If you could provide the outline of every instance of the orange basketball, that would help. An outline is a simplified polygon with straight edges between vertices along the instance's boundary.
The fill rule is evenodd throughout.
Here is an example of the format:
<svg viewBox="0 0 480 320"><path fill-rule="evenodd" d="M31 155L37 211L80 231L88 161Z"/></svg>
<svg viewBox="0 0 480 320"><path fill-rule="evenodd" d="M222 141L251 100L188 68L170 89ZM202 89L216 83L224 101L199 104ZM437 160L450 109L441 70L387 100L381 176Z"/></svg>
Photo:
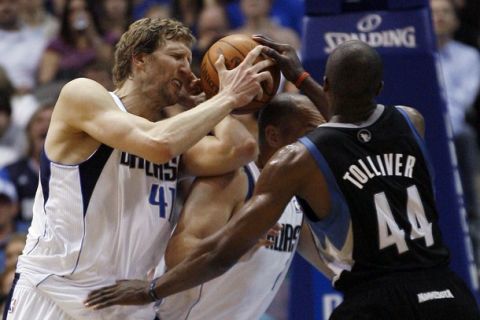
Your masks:
<svg viewBox="0 0 480 320"><path fill-rule="evenodd" d="M213 44L208 50L203 57L201 65L201 79L202 87L208 99L218 93L219 87L219 80L217 72L214 65L220 53L224 55L226 68L230 70L238 66L249 52L259 44L249 36L241 34L235 34L224 37ZM276 93L280 82L280 69L276 66L272 66L267 69L272 75L274 86L272 90L268 89L266 83L262 83L263 95L260 99L255 98L251 103L235 110L233 113L240 114L252 113L263 107L267 102L271 100ZM266 59L260 56L259 59Z"/></svg>

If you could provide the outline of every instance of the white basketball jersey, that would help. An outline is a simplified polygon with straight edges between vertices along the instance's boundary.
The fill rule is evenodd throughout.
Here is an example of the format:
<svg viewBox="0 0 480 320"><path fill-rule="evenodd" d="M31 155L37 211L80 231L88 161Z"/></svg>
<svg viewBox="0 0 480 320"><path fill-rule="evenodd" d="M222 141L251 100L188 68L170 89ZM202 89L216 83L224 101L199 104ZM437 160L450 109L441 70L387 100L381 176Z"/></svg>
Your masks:
<svg viewBox="0 0 480 320"><path fill-rule="evenodd" d="M120 279L146 279L148 271L156 266L163 254L173 227L171 222L176 190L179 161L177 157L162 165L152 163L137 156L101 145L87 160L77 165L64 165L52 162L43 152L41 162L40 181L35 200L33 218L23 255L19 257L17 272L41 290L72 317L78 319L144 319L139 315L131 316L137 312L142 312L147 307L112 307L99 312L85 309L83 302L90 291L111 284ZM126 111L120 100L111 94L120 109Z"/></svg>
<svg viewBox="0 0 480 320"><path fill-rule="evenodd" d="M181 320L185 319L192 320L226 320L251 320L260 318L270 305L286 275L296 249L302 223L303 215L295 199L291 199L278 222L282 225L282 232L273 239L275 243L269 248L262 247L248 260L239 262L223 275L192 289L167 297L158 308L157 313L161 320ZM252 183L248 184L252 190L260 172L254 163L250 163L245 169Z"/></svg>

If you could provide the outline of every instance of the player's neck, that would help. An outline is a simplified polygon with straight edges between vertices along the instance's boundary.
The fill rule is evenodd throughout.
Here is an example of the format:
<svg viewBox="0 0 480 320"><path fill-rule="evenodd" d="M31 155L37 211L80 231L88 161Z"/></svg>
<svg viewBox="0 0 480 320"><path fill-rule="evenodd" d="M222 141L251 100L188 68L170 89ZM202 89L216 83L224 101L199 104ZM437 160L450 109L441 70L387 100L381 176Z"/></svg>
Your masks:
<svg viewBox="0 0 480 320"><path fill-rule="evenodd" d="M255 162L260 171L263 169L263 168L267 163L270 158L275 152L276 151L269 149L271 148L260 147L260 152Z"/></svg>
<svg viewBox="0 0 480 320"><path fill-rule="evenodd" d="M141 90L137 90L133 87L132 82L127 81L121 88L114 90L115 95L119 97L125 108L128 112L147 119L151 121L158 121L160 118L160 112L158 109L158 104L148 100L145 96Z"/></svg>
<svg viewBox="0 0 480 320"><path fill-rule="evenodd" d="M446 44L452 40L452 37L448 36L438 36L437 39L437 45L438 49L442 49Z"/></svg>
<svg viewBox="0 0 480 320"><path fill-rule="evenodd" d="M375 102L371 102L364 104L338 104L333 108L334 114L331 118L329 122L346 123L350 123L354 124L363 122L367 120L372 114L376 109L377 106Z"/></svg>

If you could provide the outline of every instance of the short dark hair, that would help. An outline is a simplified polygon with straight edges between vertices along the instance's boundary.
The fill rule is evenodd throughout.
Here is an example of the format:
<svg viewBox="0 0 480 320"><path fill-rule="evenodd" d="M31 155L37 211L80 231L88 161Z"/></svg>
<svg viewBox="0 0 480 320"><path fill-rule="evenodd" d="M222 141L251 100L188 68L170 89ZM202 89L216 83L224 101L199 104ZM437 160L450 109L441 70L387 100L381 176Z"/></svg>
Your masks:
<svg viewBox="0 0 480 320"><path fill-rule="evenodd" d="M344 43L337 47L332 53L327 60L326 75L333 94L337 97L351 99L372 98L376 96L383 77L383 64L380 56L377 51L361 41L356 40L352 40Z"/></svg>
<svg viewBox="0 0 480 320"><path fill-rule="evenodd" d="M318 119L319 123L325 121L319 111L312 106L310 109L307 105L299 103L302 99L308 99L306 96L295 93L281 93L277 95L261 109L258 119L258 132L259 144L262 145L266 144L265 130L267 126L272 125L280 128L284 131L288 130L289 123L290 123L296 119L309 119L313 117Z"/></svg>
<svg viewBox="0 0 480 320"><path fill-rule="evenodd" d="M4 113L8 116L10 117L12 113L12 109L11 104L10 97L4 94L0 93L0 113Z"/></svg>

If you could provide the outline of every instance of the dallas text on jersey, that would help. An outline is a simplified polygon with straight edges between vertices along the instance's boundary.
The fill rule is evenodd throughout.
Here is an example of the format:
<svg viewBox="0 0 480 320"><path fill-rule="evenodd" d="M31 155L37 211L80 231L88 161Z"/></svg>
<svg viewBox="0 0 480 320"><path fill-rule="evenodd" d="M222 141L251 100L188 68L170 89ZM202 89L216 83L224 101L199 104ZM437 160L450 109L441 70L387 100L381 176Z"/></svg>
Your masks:
<svg viewBox="0 0 480 320"><path fill-rule="evenodd" d="M147 176L152 176L162 181L174 181L177 179L178 167L178 158L173 158L167 163L161 165L152 163L142 158L128 153L122 152L121 157L120 164L128 166L131 168L143 169Z"/></svg>

